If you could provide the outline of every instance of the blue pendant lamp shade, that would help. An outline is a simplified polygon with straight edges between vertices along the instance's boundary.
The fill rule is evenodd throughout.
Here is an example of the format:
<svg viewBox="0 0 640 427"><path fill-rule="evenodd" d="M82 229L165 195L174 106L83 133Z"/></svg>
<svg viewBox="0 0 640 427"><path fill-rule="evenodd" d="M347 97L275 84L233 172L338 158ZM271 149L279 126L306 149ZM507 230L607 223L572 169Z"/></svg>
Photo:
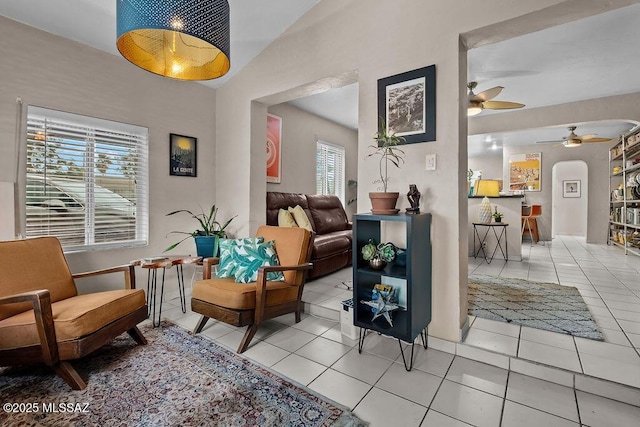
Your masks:
<svg viewBox="0 0 640 427"><path fill-rule="evenodd" d="M134 64L152 73L181 80L208 80L223 76L230 69L229 5L227 0L117 0L117 48L124 57Z"/></svg>

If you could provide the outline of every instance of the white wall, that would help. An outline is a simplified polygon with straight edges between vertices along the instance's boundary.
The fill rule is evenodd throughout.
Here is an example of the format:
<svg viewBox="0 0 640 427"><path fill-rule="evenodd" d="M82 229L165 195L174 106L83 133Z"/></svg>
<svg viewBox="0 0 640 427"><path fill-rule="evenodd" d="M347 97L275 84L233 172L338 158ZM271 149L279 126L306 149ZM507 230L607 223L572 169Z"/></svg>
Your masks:
<svg viewBox="0 0 640 427"><path fill-rule="evenodd" d="M582 161L563 161L555 164L552 171L553 180L552 197L552 211L553 217L552 230L552 234L579 236L586 237L587 233L587 220L589 188L588 173L588 167L586 163ZM577 198L567 198L563 197L563 180L580 180L581 197Z"/></svg>
<svg viewBox="0 0 640 427"><path fill-rule="evenodd" d="M474 171L482 171L482 179L495 180L503 180L503 160L502 151L501 147L496 155L470 157L468 160L468 167Z"/></svg>
<svg viewBox="0 0 640 427"><path fill-rule="evenodd" d="M72 271L86 271L127 262L131 260L161 253L175 238L165 236L171 230L193 231L197 224L185 217L165 217L166 213L182 208L199 210L198 203L206 208L215 201L216 190L215 157L215 91L199 84L166 79L141 70L122 58L0 17L0 130L0 181L13 182L17 160L16 137L16 98L21 97L25 106L33 105L149 127L150 177L150 238L148 247L143 248L71 254L68 259ZM169 133L177 133L198 138L198 178L169 177ZM195 252L193 242L186 242L175 252L184 253ZM0 206L2 219L13 213L9 209L18 209L13 204ZM233 203L221 205L225 216L236 212ZM19 139L25 141L24 134Z"/></svg>
<svg viewBox="0 0 640 427"><path fill-rule="evenodd" d="M346 200L356 195L346 186L346 182L350 179L357 180L358 135L356 131L287 104L277 104L269 107L267 111L283 118L282 133L282 163L281 184L267 183L267 191L289 192L307 194L316 194L316 143L318 139L341 146L345 148L345 187ZM345 207L349 218L355 211L356 203Z"/></svg>

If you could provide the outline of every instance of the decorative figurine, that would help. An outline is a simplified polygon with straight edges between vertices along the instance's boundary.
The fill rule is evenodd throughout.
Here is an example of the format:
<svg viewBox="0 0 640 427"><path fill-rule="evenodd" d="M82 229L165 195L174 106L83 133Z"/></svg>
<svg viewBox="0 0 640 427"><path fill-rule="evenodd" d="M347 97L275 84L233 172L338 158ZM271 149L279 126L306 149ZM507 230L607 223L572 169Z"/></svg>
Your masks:
<svg viewBox="0 0 640 427"><path fill-rule="evenodd" d="M372 293L372 301L360 301L361 303L370 306L374 314L372 321L382 316L392 328L393 324L391 316L392 312L399 309L400 307L397 303L393 302L395 299L395 293L393 288L389 285L375 284Z"/></svg>
<svg viewBox="0 0 640 427"><path fill-rule="evenodd" d="M410 184L410 188L407 194L407 198L411 206L411 207L406 209L406 213L411 214L415 214L420 213L419 205L419 201L422 194L418 191L416 184Z"/></svg>

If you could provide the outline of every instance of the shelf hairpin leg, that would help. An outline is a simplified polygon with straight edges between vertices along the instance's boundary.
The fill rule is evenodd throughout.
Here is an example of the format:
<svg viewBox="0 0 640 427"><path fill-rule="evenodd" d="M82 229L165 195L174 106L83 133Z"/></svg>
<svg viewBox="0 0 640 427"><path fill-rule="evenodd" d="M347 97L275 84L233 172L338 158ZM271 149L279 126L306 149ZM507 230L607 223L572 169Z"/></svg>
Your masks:
<svg viewBox="0 0 640 427"><path fill-rule="evenodd" d="M398 339L398 341L403 361L404 365L406 371L411 371L411 370L413 366L413 360L415 342L412 342L411 347L411 354L409 364L408 366L407 363L402 345L402 343L400 339Z"/></svg>
<svg viewBox="0 0 640 427"><path fill-rule="evenodd" d="M408 366L407 363L402 345L402 342L399 338L398 341L404 365L406 371L411 371L413 367L414 352L415 340L411 343L411 354L409 364ZM423 348L428 349L427 345L428 341L426 331L423 329L420 333Z"/></svg>
<svg viewBox="0 0 640 427"><path fill-rule="evenodd" d="M368 329L363 328L359 328L359 329L358 350L360 354L362 353L362 349L364 344L364 340L366 336L367 330Z"/></svg>

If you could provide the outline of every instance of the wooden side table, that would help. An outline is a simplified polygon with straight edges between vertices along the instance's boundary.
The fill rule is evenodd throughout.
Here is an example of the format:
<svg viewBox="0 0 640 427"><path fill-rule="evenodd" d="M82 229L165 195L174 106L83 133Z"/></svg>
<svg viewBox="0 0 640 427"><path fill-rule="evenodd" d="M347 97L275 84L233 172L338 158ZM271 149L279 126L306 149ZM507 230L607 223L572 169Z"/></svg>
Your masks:
<svg viewBox="0 0 640 427"><path fill-rule="evenodd" d="M178 285L180 296L182 313L186 313L186 300L183 271L183 264L194 264L201 261L202 257L180 256L175 256L171 257L162 257L141 259L132 261L131 263L148 270L147 285L147 302L149 313L147 314L151 317L153 327L159 326L161 317L165 278L166 269L176 266ZM158 314L156 323L156 304L158 269L162 269L162 279L160 293L160 300L158 306Z"/></svg>

